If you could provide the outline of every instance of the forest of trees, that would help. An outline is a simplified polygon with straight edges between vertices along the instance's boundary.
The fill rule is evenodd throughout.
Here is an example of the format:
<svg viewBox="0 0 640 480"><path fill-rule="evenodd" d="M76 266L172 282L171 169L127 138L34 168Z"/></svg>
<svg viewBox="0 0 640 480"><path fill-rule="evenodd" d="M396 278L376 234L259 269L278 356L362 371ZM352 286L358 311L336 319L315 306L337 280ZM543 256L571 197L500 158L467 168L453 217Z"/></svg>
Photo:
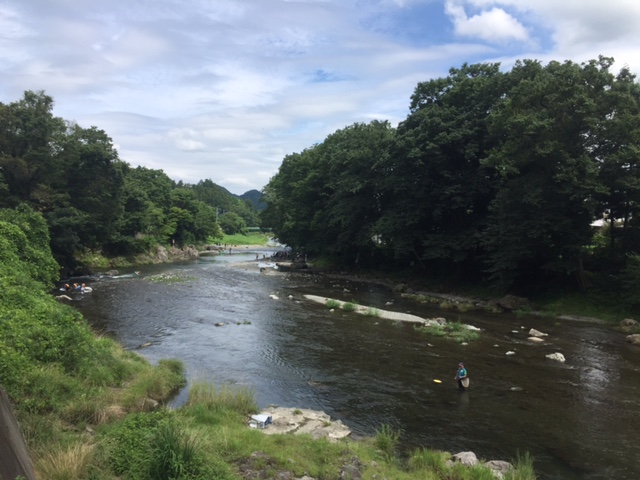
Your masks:
<svg viewBox="0 0 640 480"><path fill-rule="evenodd" d="M640 187L640 87L626 67L617 74L610 72L614 59L602 57L585 63L520 61L508 72L501 71L498 64L475 64L451 69L447 77L419 83L411 97L409 116L395 128L382 121L351 125L328 136L322 143L288 156L263 191L268 206L261 216L282 242L311 255L323 255L343 266L408 270L436 277L486 282L506 290L545 285L571 284L584 288L605 277L608 285L635 284L630 273L638 267ZM591 224L604 217L605 225L598 229Z"/></svg>
<svg viewBox="0 0 640 480"><path fill-rule="evenodd" d="M208 179L193 185L173 182L163 171L131 166L120 159L108 135L97 127L85 128L52 115L53 99L43 92L26 91L21 100L7 104L0 103L0 208L15 208L25 205L44 216L50 232L52 251L57 261L65 268L73 268L76 254L86 250L100 250L106 255L128 255L146 251L158 244L187 244L222 237L221 225L226 233L237 233L249 226L259 226L259 214L249 201L242 200Z"/></svg>

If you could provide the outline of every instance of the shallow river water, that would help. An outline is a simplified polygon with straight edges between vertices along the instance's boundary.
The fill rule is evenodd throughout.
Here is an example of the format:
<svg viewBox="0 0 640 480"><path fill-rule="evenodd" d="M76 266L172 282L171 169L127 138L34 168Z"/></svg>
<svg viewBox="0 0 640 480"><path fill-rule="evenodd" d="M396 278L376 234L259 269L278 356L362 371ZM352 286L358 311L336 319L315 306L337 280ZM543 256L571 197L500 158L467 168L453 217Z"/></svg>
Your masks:
<svg viewBox="0 0 640 480"><path fill-rule="evenodd" d="M534 466L540 479L640 479L640 348L627 344L623 335L594 322L561 321L551 318L454 312L414 304L379 286L305 275L264 275L256 268L246 270L230 266L234 262L255 260L255 253L203 258L188 264L140 267L141 275L135 278L103 278L90 284L94 291L73 303L97 329L113 334L127 349L151 342L151 346L137 351L154 362L164 358L178 358L186 364L188 378L251 387L261 408L269 404L322 410L349 426L356 435L371 435L384 423L402 431L401 443L407 449L424 446L453 452L474 451L480 458L510 460L525 450L534 456ZM306 293L336 298L378 308L461 321L482 328L481 338L467 346L418 333L413 325L345 312L330 312L326 307L302 299ZM460 394L453 379L458 361L465 361L472 382L469 391ZM530 327L549 334L544 344L530 344L526 339ZM152 282L157 274L171 274L183 278L178 282ZM562 352L567 360L564 364L544 358L546 353ZM188 387L174 400L177 406L186 398Z"/></svg>

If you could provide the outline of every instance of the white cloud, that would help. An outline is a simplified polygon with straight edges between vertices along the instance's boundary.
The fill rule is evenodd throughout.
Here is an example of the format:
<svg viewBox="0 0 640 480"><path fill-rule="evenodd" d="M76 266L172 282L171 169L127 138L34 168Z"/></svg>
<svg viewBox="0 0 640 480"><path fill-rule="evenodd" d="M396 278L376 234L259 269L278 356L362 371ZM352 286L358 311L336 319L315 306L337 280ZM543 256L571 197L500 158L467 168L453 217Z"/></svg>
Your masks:
<svg viewBox="0 0 640 480"><path fill-rule="evenodd" d="M535 0L469 0L468 4L476 8L489 8L495 6L508 8L522 19L526 18L530 30L535 30L538 42L550 45L543 51L535 51L519 57L535 58L545 61L552 60L570 60L581 62L596 58L600 54L614 57L617 61L616 69L626 64L635 72L640 71L640 57L638 50L640 43L640 3L635 0Z"/></svg>
<svg viewBox="0 0 640 480"><path fill-rule="evenodd" d="M453 0L447 0L445 5L446 13L452 18L456 34L462 36L476 38L487 41L497 43L501 43L506 41L515 40L523 42L528 40L529 35L525 27L516 19L501 8L494 7L488 10L483 10L479 13L470 17L467 14L463 5Z"/></svg>

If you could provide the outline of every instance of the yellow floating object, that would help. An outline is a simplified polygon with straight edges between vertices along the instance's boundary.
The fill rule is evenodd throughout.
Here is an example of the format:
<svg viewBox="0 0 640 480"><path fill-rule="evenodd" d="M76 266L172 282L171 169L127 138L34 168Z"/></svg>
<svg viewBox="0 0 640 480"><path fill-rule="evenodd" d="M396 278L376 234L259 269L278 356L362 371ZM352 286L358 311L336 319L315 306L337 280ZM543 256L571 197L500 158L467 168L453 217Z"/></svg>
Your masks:
<svg viewBox="0 0 640 480"><path fill-rule="evenodd" d="M442 381L438 379L434 379L433 381L438 384L442 383Z"/></svg>

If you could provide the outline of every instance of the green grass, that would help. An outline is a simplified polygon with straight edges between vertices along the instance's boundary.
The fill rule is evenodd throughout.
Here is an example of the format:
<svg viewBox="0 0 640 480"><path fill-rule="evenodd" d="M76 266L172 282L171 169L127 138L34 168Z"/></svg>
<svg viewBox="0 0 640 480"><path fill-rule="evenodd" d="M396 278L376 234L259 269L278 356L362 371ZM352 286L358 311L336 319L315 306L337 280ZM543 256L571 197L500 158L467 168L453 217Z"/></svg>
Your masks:
<svg viewBox="0 0 640 480"><path fill-rule="evenodd" d="M352 312L356 310L357 306L355 303L350 302L346 302L342 304L342 309L347 312Z"/></svg>
<svg viewBox="0 0 640 480"><path fill-rule="evenodd" d="M146 279L144 280L154 283L172 284L177 283L183 283L194 280L196 278L191 276L187 276L177 273L163 273L144 278Z"/></svg>
<svg viewBox="0 0 640 480"><path fill-rule="evenodd" d="M340 308L342 303L334 299L327 299L327 300L325 303L325 304L328 308L333 309Z"/></svg>
<svg viewBox="0 0 640 480"><path fill-rule="evenodd" d="M255 245L266 246L272 236L267 234L261 233L250 233L246 235L235 234L237 235L224 235L222 239L210 243L219 243L228 245Z"/></svg>
<svg viewBox="0 0 640 480"><path fill-rule="evenodd" d="M394 430L390 425L383 424L380 428L376 430L376 434L374 443L376 448L380 450L383 456L387 461L391 461L395 458L401 433L399 430Z"/></svg>
<svg viewBox="0 0 640 480"><path fill-rule="evenodd" d="M447 337L452 339L460 343L467 343L478 339L479 335L477 331L471 330L464 324L457 322L450 322L440 325L422 325L415 328L422 333L434 336Z"/></svg>
<svg viewBox="0 0 640 480"><path fill-rule="evenodd" d="M187 401L187 405L202 405L212 409L218 409L223 408L227 410L243 414L250 413L257 413L258 409L254 399L253 390L246 388L234 388L230 386L217 387L206 382L197 381L192 383L189 392L189 396Z"/></svg>
<svg viewBox="0 0 640 480"><path fill-rule="evenodd" d="M589 295L576 292L572 293L568 293L557 296L548 295L532 299L536 304L539 309L552 315L572 315L596 318L611 322L618 322L623 318L637 316L638 312L625 307L622 301L617 302L610 296L603 298L598 295Z"/></svg>

